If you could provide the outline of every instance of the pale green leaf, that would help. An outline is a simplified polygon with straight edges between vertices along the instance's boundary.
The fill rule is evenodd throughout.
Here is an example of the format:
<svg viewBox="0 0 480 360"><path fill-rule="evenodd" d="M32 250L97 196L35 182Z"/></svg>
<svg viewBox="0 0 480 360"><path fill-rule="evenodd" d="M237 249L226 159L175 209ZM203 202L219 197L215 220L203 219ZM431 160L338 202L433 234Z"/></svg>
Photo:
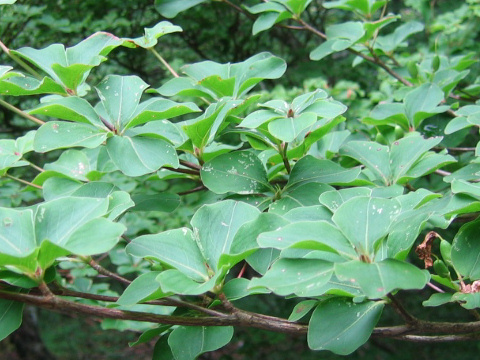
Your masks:
<svg viewBox="0 0 480 360"><path fill-rule="evenodd" d="M233 192L240 194L245 194L260 193L271 190L271 186L268 182L266 171L262 163L255 154L249 151L239 151L221 155L216 157L204 165L201 170L201 178L206 187L218 194Z"/></svg>
<svg viewBox="0 0 480 360"><path fill-rule="evenodd" d="M392 259L387 259L380 262L368 263L358 261L354 261L335 264L335 273L340 280L345 282L349 281L358 285L366 296L371 299L379 299L397 289L407 290L424 288L430 277L427 271L423 271L408 263Z"/></svg>
<svg viewBox="0 0 480 360"><path fill-rule="evenodd" d="M198 247L191 230L186 228L181 228L156 234L139 236L126 246L126 252L133 256L156 260L169 266L177 269L187 276L195 280L204 282L208 280L208 274L204 259Z"/></svg>
<svg viewBox="0 0 480 360"><path fill-rule="evenodd" d="M373 302L371 301L358 304L344 298L333 298L328 300L321 302L314 311L310 320L307 337L309 347L314 350L329 350L340 355L347 355L353 352L367 341L380 317L384 306L383 302Z"/></svg>
<svg viewBox="0 0 480 360"><path fill-rule="evenodd" d="M107 150L111 159L120 170L127 176L139 176L154 172L164 165L169 165L176 168L179 164L175 148L168 142L162 139L156 138L151 138L140 136L129 137L125 136L113 136L107 140Z"/></svg>
<svg viewBox="0 0 480 360"><path fill-rule="evenodd" d="M171 333L168 339L168 343L176 360L194 360L199 355L203 353L219 349L229 343L233 335L233 327L208 327L204 326L200 327L191 327L179 326Z"/></svg>
<svg viewBox="0 0 480 360"><path fill-rule="evenodd" d="M355 248L358 254L362 254L369 257L373 256L378 242L384 238L388 233L393 219L400 211L400 205L398 201L393 199L388 199L365 197L355 197L345 202L337 209L332 218L334 222Z"/></svg>
<svg viewBox="0 0 480 360"><path fill-rule="evenodd" d="M253 290L257 288L268 288L278 295L285 296L283 295L295 294L302 297L317 296L323 294L322 288L330 279L333 272L333 264L326 261L314 259L279 259L270 268L262 278L253 278L250 283L249 288Z"/></svg>

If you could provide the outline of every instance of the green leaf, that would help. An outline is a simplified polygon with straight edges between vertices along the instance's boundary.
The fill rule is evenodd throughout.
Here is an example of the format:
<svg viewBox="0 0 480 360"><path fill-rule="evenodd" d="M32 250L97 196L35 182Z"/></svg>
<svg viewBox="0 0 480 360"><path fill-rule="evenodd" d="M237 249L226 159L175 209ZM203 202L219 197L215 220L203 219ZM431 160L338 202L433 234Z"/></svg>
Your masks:
<svg viewBox="0 0 480 360"><path fill-rule="evenodd" d="M442 113L449 109L449 106L443 105L438 107L437 105L444 101L444 93L438 86L432 83L426 83L409 92L404 99L405 107L405 113L412 127L417 128L423 120L438 113Z"/></svg>
<svg viewBox="0 0 480 360"><path fill-rule="evenodd" d="M124 38L123 40L129 41L134 43L134 44L143 48L151 48L155 46L158 42L158 38L164 35L175 32L181 32L182 28L171 23L167 21L162 21L151 28L144 28L144 36L136 38Z"/></svg>
<svg viewBox="0 0 480 360"><path fill-rule="evenodd" d="M170 165L176 169L179 165L178 159L175 148L166 141L158 138L149 138L141 136L128 137L126 136L113 136L107 140L107 150L110 157L116 166L127 176L139 176L154 172L164 165Z"/></svg>
<svg viewBox="0 0 480 360"><path fill-rule="evenodd" d="M454 300L458 301L461 305L463 307L470 310L475 309L480 307L480 293L476 292L478 293L457 293L453 295L452 300L453 301Z"/></svg>
<svg viewBox="0 0 480 360"><path fill-rule="evenodd" d="M324 294L322 288L330 279L333 272L333 264L326 261L314 259L279 259L270 268L262 278L253 278L250 283L249 289L255 290L257 288L268 288L278 295L283 296L293 294L304 297L316 296Z"/></svg>
<svg viewBox="0 0 480 360"><path fill-rule="evenodd" d="M335 273L339 279L346 282L349 281L353 283L358 284L366 296L370 299L378 299L397 289L407 290L408 289L423 289L429 280L429 274L408 263L392 259L387 259L380 262L370 263L355 261L335 264Z"/></svg>
<svg viewBox="0 0 480 360"><path fill-rule="evenodd" d="M132 199L136 205L130 210L135 211L154 211L171 212L175 210L180 204L180 198L177 194L162 192L164 193L152 194L142 194L134 195Z"/></svg>
<svg viewBox="0 0 480 360"><path fill-rule="evenodd" d="M396 103L383 103L377 105L371 112L369 116L361 121L367 124L378 125L388 125L393 126L397 125L401 126L403 130L408 131L410 127L409 119L407 117L405 113L405 108L404 104Z"/></svg>
<svg viewBox="0 0 480 360"><path fill-rule="evenodd" d="M394 142L391 147L390 158L393 178L395 182L402 182L402 180L418 159L426 152L441 142L442 137L436 137L425 139L422 136L414 135L412 136L408 136L399 140Z"/></svg>
<svg viewBox="0 0 480 360"><path fill-rule="evenodd" d="M166 99L153 98L139 104L135 111L131 116L131 120L125 125L125 129L140 125L149 122L163 119L167 119L193 112L198 112L201 110L193 103L179 103Z"/></svg>
<svg viewBox="0 0 480 360"><path fill-rule="evenodd" d="M282 116L283 115L271 110L258 110L247 115L239 125L240 127L251 128L258 128L263 124L267 122L271 121L275 119L282 119Z"/></svg>
<svg viewBox="0 0 480 360"><path fill-rule="evenodd" d="M41 80L26 76L19 73L14 73L9 77L5 77L0 80L0 95L20 96L25 95L47 94L68 95L64 87L57 83L49 77L45 77Z"/></svg>
<svg viewBox="0 0 480 360"><path fill-rule="evenodd" d="M304 300L297 304L294 308L288 319L290 321L294 322L299 320L305 316L318 304L318 300Z"/></svg>
<svg viewBox="0 0 480 360"><path fill-rule="evenodd" d="M175 360L175 359L171 350L168 344L168 340L167 336L161 336L155 345L152 357L152 360ZM165 330L160 331L164 333Z"/></svg>
<svg viewBox="0 0 480 360"><path fill-rule="evenodd" d="M384 305L382 302L373 302L371 301L358 304L344 298L333 298L320 303L313 313L309 323L307 338L309 347L314 350L329 350L340 355L346 355L350 354L366 342L370 336L381 315Z"/></svg>
<svg viewBox="0 0 480 360"><path fill-rule="evenodd" d="M307 183L314 182L336 185L345 185L354 182L360 174L361 169L359 168L346 169L335 163L329 160L321 160L309 155L307 155L298 161L293 168L286 188L292 189Z"/></svg>
<svg viewBox="0 0 480 360"><path fill-rule="evenodd" d="M204 205L196 212L191 221L198 243L203 255L211 269L215 272L219 271L224 266L228 266L230 262L224 263L222 260L222 254L229 254L235 236L240 227L244 224L255 219L259 216L260 211L255 207L242 202L237 202L228 200L209 205Z"/></svg>
<svg viewBox="0 0 480 360"><path fill-rule="evenodd" d="M197 92L199 91L208 94L212 97L217 99L221 97L228 96L237 99L243 96L262 80L267 79L276 79L283 75L286 69L286 65L285 61L267 52L262 52L251 57L242 62L231 64L221 64L210 61L205 61L185 66L181 69L185 74L194 81L179 80L171 81L174 86L169 86L170 90L170 94L180 91L184 91L189 88Z"/></svg>
<svg viewBox="0 0 480 360"><path fill-rule="evenodd" d="M480 221L473 221L475 222L470 222L462 226L456 235L453 241L451 254L453 263L456 270L461 274L473 280L477 280L480 279L480 265L479 261L480 253L480 243L478 240L478 228Z"/></svg>
<svg viewBox="0 0 480 360"><path fill-rule="evenodd" d="M88 158L86 154L78 150L67 150L62 153L59 158L55 162L49 163L44 166L45 170L51 170L65 175L73 179L85 181L88 181L87 175L90 171L90 163Z"/></svg>
<svg viewBox="0 0 480 360"><path fill-rule="evenodd" d="M252 35L256 35L261 32L269 29L273 27L277 23L287 18L291 18L291 14L285 11L280 13L274 12L269 12L261 14L255 21L252 28Z"/></svg>
<svg viewBox="0 0 480 360"><path fill-rule="evenodd" d="M194 238L193 232L189 229L185 228L181 228L160 233L159 234L145 235L135 238L126 248L126 252L131 255L148 259L153 259L169 266L177 269L187 276L194 280L204 282L209 278L204 258L201 253Z"/></svg>
<svg viewBox="0 0 480 360"><path fill-rule="evenodd" d="M121 305L131 305L157 298L156 295L161 298L161 291L159 294L160 284L155 281L160 272L155 271L151 271L143 274L138 277L131 282L129 286L125 289L122 295L118 298L117 303Z"/></svg>
<svg viewBox="0 0 480 360"><path fill-rule="evenodd" d="M41 114L60 119L89 124L107 130L101 121L99 116L91 105L85 100L79 97L66 97L64 98L60 98L52 99L47 102L42 103L36 107L27 112L31 114Z"/></svg>
<svg viewBox="0 0 480 360"><path fill-rule="evenodd" d="M24 304L19 302L8 300L0 299L0 341L4 339L9 335L20 327L22 320L22 316L23 312Z"/></svg>
<svg viewBox="0 0 480 360"><path fill-rule="evenodd" d="M41 126L37 131L35 135L34 148L36 152L47 152L55 149L77 147L95 148L101 145L106 139L107 133L91 125L87 124L56 121L50 121Z"/></svg>
<svg viewBox="0 0 480 360"><path fill-rule="evenodd" d="M418 236L424 227L431 214L429 214L414 210L410 210L400 214L398 218L396 218L389 231L389 234L386 243L388 257L396 258L401 260L405 259ZM402 212L404 209L402 204L402 206Z"/></svg>
<svg viewBox="0 0 480 360"><path fill-rule="evenodd" d="M0 171L5 170L12 167L16 167L28 165L26 162L21 160L23 155L21 149L19 149L17 144L15 140L11 139L0 139Z"/></svg>
<svg viewBox="0 0 480 360"><path fill-rule="evenodd" d="M158 327L144 331L138 338L137 341L129 342L129 346L131 347L148 342L150 342L153 338L157 338L159 337L165 341L166 348L163 351L169 350L171 358L169 360L173 360L173 355L172 355L168 346L167 339L165 336L162 336L166 331L172 327L172 325L160 325ZM157 345L158 345L160 340L155 344L154 354L152 358L154 360L166 359L162 358L156 353L158 349Z"/></svg>
<svg viewBox="0 0 480 360"><path fill-rule="evenodd" d="M327 9L336 8L354 12L359 11L365 15L371 15L385 4L387 0L338 0L336 1L328 1L321 5Z"/></svg>
<svg viewBox="0 0 480 360"><path fill-rule="evenodd" d="M256 288L258 289L249 289L250 280L243 278L234 278L229 281L223 286L222 290L226 297L231 301L240 299L246 297L250 295L261 294L267 294L271 292L266 289Z"/></svg>
<svg viewBox="0 0 480 360"><path fill-rule="evenodd" d="M283 192L280 199L269 205L269 212L275 213L279 215L283 215L295 208L319 205L318 197L324 192L332 190L331 186L321 183L307 183L294 188L294 189Z"/></svg>
<svg viewBox="0 0 480 360"><path fill-rule="evenodd" d="M112 223L106 219L100 217L108 211L108 200L99 198L77 197L65 197L41 204L37 209L35 216L35 228L37 245L42 244L43 262L46 267L60 252L66 252L53 249L64 249L72 253L80 255L91 255L109 251L118 241L120 236L125 230L124 225ZM49 243L44 245L45 240Z"/></svg>
<svg viewBox="0 0 480 360"><path fill-rule="evenodd" d="M104 57L112 50L122 44L124 41L106 32L97 32L81 42L74 46L66 49L60 44L54 44L42 49L38 50L26 47L12 52L16 55L20 56L32 63L44 71L56 81L62 83L66 88L76 92L78 87L85 81L91 69L107 59Z"/></svg>
<svg viewBox="0 0 480 360"><path fill-rule="evenodd" d="M268 127L270 133L278 139L285 142L291 142L304 130L315 123L317 120L317 115L314 113L303 113L297 117L292 117L282 118L269 122Z"/></svg>
<svg viewBox="0 0 480 360"><path fill-rule="evenodd" d="M345 202L337 209L332 218L334 222L355 248L358 254L362 254L372 258L379 241L383 239L387 234L391 223L394 218L400 211L400 205L398 201L393 199L388 199L365 197L355 197Z"/></svg>
<svg viewBox="0 0 480 360"><path fill-rule="evenodd" d="M171 18L175 17L178 13L182 12L192 7L207 1L208 0L183 0L180 2L176 0L155 0L155 6L156 10L163 16L168 17L166 18Z"/></svg>
<svg viewBox="0 0 480 360"><path fill-rule="evenodd" d="M218 156L206 163L201 170L201 177L205 186L215 193L220 194L231 192L242 194L262 193L273 189L268 182L266 171L262 163L255 154L249 151L236 151Z"/></svg>
<svg viewBox="0 0 480 360"><path fill-rule="evenodd" d="M422 305L426 307L434 307L443 305L452 301L452 294L450 293L433 293L428 300L422 302Z"/></svg>
<svg viewBox="0 0 480 360"><path fill-rule="evenodd" d="M260 249L255 252L246 258L246 262L257 272L262 275L265 274L273 262L277 259L280 254L279 250L271 248L266 248L264 249Z"/></svg>
<svg viewBox="0 0 480 360"><path fill-rule="evenodd" d="M359 22L346 22L339 24L331 25L326 28L327 41L324 42L310 53L310 59L316 61L320 60L330 54L336 52L344 50L350 47L363 37L364 33L363 23Z"/></svg>
<svg viewBox="0 0 480 360"><path fill-rule="evenodd" d="M218 132L225 127L224 122L227 115L233 109L237 103L232 101L223 101L210 105L204 113L199 117L189 121L182 127L185 132L195 146L200 149L203 148L214 140Z"/></svg>
<svg viewBox="0 0 480 360"><path fill-rule="evenodd" d="M452 193L457 194L467 194L477 199L480 199L480 186L474 183L470 183L464 180L460 179L454 179L451 183L451 187Z"/></svg>
<svg viewBox="0 0 480 360"><path fill-rule="evenodd" d="M57 240L55 244L67 250L73 254L85 256L103 253L110 251L118 242L121 235L125 232L126 228L124 225L112 222L104 218L97 218L87 222L74 231L65 242L62 243L61 240Z"/></svg>
<svg viewBox="0 0 480 360"><path fill-rule="evenodd" d="M415 21L410 21L406 23L399 26L391 33L387 35L383 36L377 36L374 48L379 49L386 53L390 53L394 51L397 47L401 47L404 43L405 39L412 34L417 33L423 31L424 27L422 23Z"/></svg>
<svg viewBox="0 0 480 360"><path fill-rule="evenodd" d="M350 141L342 147L340 154L351 157L355 159L366 166L376 177L382 181L384 185L389 185L391 176L390 165L389 147L381 145L374 142L362 141Z"/></svg>
<svg viewBox="0 0 480 360"><path fill-rule="evenodd" d="M283 226L289 223L282 217L272 213L266 212L262 212L253 220L245 223L239 228L234 237L230 250L230 254L235 255L237 254L243 256L250 253L254 249L258 249L257 239L260 234L277 229L282 226Z"/></svg>
<svg viewBox="0 0 480 360"><path fill-rule="evenodd" d="M217 350L229 343L233 335L233 327L208 327L204 326L198 327L190 327L180 326L173 330L168 339L168 343L176 360L194 360L197 356L206 352Z"/></svg>
<svg viewBox="0 0 480 360"><path fill-rule="evenodd" d="M267 247L281 249L285 249L291 247L296 248L329 251L334 252L351 259L356 257L356 251L342 233L333 225L325 221L302 221L300 222L292 223L270 232L265 232L259 235L257 239L258 243L261 247Z"/></svg>
<svg viewBox="0 0 480 360"><path fill-rule="evenodd" d="M119 131L124 129L128 125L134 114L140 101L141 96L147 85L143 80L136 76L127 76L109 75L102 80L96 87L97 92L103 106L108 117L108 121Z"/></svg>
<svg viewBox="0 0 480 360"><path fill-rule="evenodd" d="M33 252L36 246L34 225L33 218L33 213L31 209L23 210L19 210L7 208L0 208L0 265L2 262L2 255L7 255L15 257L23 257L27 256Z"/></svg>
<svg viewBox="0 0 480 360"><path fill-rule="evenodd" d="M195 280L176 269L171 269L164 271L158 275L156 281L160 284L162 292L166 294L191 295L195 296L207 293L208 291L212 291L215 285L219 283L221 278L225 274L217 273L205 282L199 282Z"/></svg>
<svg viewBox="0 0 480 360"><path fill-rule="evenodd" d="M320 195L319 201L329 209L332 213L336 211L340 205L341 205L346 201L354 197L363 196L371 196L372 192L372 189L361 187L355 187L351 188L347 188L338 190L328 191Z"/></svg>
<svg viewBox="0 0 480 360"><path fill-rule="evenodd" d="M61 198L48 202L40 204L37 208L35 215L35 228L37 243L38 245L44 240L48 240L61 246L66 243L73 232L89 221L105 214L108 208L108 200L106 199L67 197L69 198Z"/></svg>

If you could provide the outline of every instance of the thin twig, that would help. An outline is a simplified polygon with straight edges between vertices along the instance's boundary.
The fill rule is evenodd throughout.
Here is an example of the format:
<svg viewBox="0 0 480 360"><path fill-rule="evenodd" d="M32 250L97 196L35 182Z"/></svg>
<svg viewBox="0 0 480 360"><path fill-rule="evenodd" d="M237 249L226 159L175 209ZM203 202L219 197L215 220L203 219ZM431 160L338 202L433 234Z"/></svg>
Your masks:
<svg viewBox="0 0 480 360"><path fill-rule="evenodd" d="M201 185L192 189L177 193L177 195L181 196L186 195L197 192L205 190L207 190L207 188L203 185Z"/></svg>
<svg viewBox="0 0 480 360"><path fill-rule="evenodd" d="M391 301L391 303L396 312L404 319L407 324L412 325L414 325L419 321L409 313L403 306L392 294L388 294L387 296Z"/></svg>
<svg viewBox="0 0 480 360"><path fill-rule="evenodd" d="M284 143L279 145L280 154L282 157L283 162L286 170L289 175L291 173L291 169L287 154L287 151L288 143Z"/></svg>
<svg viewBox="0 0 480 360"><path fill-rule="evenodd" d="M214 310L202 307L198 305L178 299L172 298L171 297L157 300L153 300L144 302L142 304L154 305L163 306L170 306L183 307L198 311L198 312L214 316L227 316L224 313ZM73 291L59 286L58 290L51 290L54 294L62 296L74 297L93 300L108 302L117 302L120 297L102 295Z"/></svg>
<svg viewBox="0 0 480 360"><path fill-rule="evenodd" d="M435 171L436 174L443 176L448 176L452 174L450 172L438 169L438 170Z"/></svg>
<svg viewBox="0 0 480 360"><path fill-rule="evenodd" d="M187 169L179 168L175 168L168 166L164 166L163 168L173 172L181 173L185 174L196 175L198 176L199 175L199 171L197 170Z"/></svg>
<svg viewBox="0 0 480 360"><path fill-rule="evenodd" d="M106 269L91 258L86 258L83 260L99 273L106 276L128 285L132 282L131 281L121 276Z"/></svg>
<svg viewBox="0 0 480 360"><path fill-rule="evenodd" d="M153 48L149 48L149 49L157 58L168 70L173 76L177 78L179 77L178 73L174 70L164 58L152 47Z"/></svg>
<svg viewBox="0 0 480 360"><path fill-rule="evenodd" d="M1 99L0 100L0 105L1 105L23 117L36 123L40 125L43 125L45 122L31 115L26 113L20 109L8 103Z"/></svg>
<svg viewBox="0 0 480 360"><path fill-rule="evenodd" d="M123 239L128 243L130 243L132 240L124 234L122 234L121 237Z"/></svg>
<svg viewBox="0 0 480 360"><path fill-rule="evenodd" d="M477 149L474 147L434 147L433 150L436 150L440 151L446 149L450 152L467 152L474 151Z"/></svg>
<svg viewBox="0 0 480 360"><path fill-rule="evenodd" d="M445 293L445 291L435 285L430 282L428 282L427 285L428 286L434 290L440 293Z"/></svg>
<svg viewBox="0 0 480 360"><path fill-rule="evenodd" d="M39 80L41 80L42 76L30 66L25 62L17 56L11 53L10 49L1 41L0 42L0 48L14 61L22 67L28 72L32 75Z"/></svg>
<svg viewBox="0 0 480 360"><path fill-rule="evenodd" d="M44 172L46 170L28 161L29 165L30 166L40 172Z"/></svg>
<svg viewBox="0 0 480 360"><path fill-rule="evenodd" d="M300 18L296 18L297 22L301 24L303 27L305 29L313 33L319 37L325 40L327 40L327 38L326 34L325 34L314 27L307 23L302 19Z"/></svg>
<svg viewBox="0 0 480 360"><path fill-rule="evenodd" d="M4 174L6 177L24 184L41 190L42 188L42 186L34 184L25 180L18 178L8 174Z"/></svg>

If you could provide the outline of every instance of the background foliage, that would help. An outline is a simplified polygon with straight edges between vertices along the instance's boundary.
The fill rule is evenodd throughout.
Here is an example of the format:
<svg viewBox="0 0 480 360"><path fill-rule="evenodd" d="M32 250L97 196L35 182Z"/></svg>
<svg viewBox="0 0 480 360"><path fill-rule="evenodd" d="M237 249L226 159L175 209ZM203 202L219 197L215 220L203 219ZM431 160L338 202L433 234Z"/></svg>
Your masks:
<svg viewBox="0 0 480 360"><path fill-rule="evenodd" d="M479 208L478 167L478 97L480 93L478 55L480 1L428 1L158 1L123 2L113 1L32 1L1 5L0 41L5 45L0 68L0 145L0 216L3 222L0 255L1 292L47 296L43 285L76 299L79 304L200 319L201 311L170 302L152 309L138 303L182 293L182 300L202 307L230 311L228 297L237 308L311 324L308 336L291 336L257 329L236 328L233 340L224 348L201 357L285 359L295 352L303 358L338 358L330 352L313 352L307 348L325 349L355 358L451 357L452 352L465 357L478 353L477 342L418 344L384 338L378 330L363 347L374 327L390 327L406 322L419 337L450 333L447 328L424 334L416 316L424 320L473 323L478 320L477 218ZM0 331L7 352L28 347L22 331L38 328L36 342L45 342L49 358L116 358L136 356L187 359L230 342L231 328L160 327L130 320L103 319L100 326L31 309L17 335L8 335L19 326L23 305L4 296L0 308L6 315ZM47 324L54 322L70 325L79 334L78 349L66 349ZM82 299L87 294L116 297L114 308L97 299ZM128 350L122 346L144 331L146 342ZM56 43L71 49L88 38L90 42L66 52L59 46L43 53L34 51ZM455 336L476 338L479 327ZM429 241L416 255L414 250L429 232ZM187 353L180 352L187 337L193 339ZM357 285L354 290L344 287L353 278ZM356 315L363 319L347 331ZM421 270L431 255L432 268ZM203 337L206 345L197 346L195 340Z"/></svg>

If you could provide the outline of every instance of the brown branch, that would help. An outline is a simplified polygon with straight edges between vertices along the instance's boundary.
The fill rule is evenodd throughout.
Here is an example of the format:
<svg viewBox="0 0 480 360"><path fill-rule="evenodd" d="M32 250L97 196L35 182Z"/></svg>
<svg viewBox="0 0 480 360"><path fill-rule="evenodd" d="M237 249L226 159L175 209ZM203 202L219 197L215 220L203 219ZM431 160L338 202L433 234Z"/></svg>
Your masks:
<svg viewBox="0 0 480 360"><path fill-rule="evenodd" d="M197 192L205 190L207 190L207 189L203 184L192 189L177 193L177 195L181 196Z"/></svg>
<svg viewBox="0 0 480 360"><path fill-rule="evenodd" d="M180 159L179 162L182 165L191 169L196 170L201 170L202 167L200 165L184 160Z"/></svg>
<svg viewBox="0 0 480 360"><path fill-rule="evenodd" d="M101 318L106 318L179 325L194 326L227 326L250 327L276 332L301 335L306 334L307 330L307 325L290 322L286 320L265 315L252 313L230 306L233 313L202 317L185 317L153 314L140 312L135 312L82 304L62 299L55 296L38 296L29 294L15 293L0 290L0 298L17 301L43 308L64 313L75 313L89 315ZM380 327L373 330L372 337L387 337L404 340L414 341L435 342L469 340L477 338L477 334L480 330L480 321L465 323L454 323L419 321L412 325L406 325L387 327ZM433 336L420 336L426 334L437 334ZM442 333L448 335L437 335Z"/></svg>
<svg viewBox="0 0 480 360"><path fill-rule="evenodd" d="M56 297L44 297L27 294L15 293L0 291L0 298L22 302L31 305L50 310L66 313L75 313L94 316L101 318L108 318L122 320L127 320L165 324L192 326L228 326L251 327L277 332L296 334L306 334L307 330L307 326L282 320L277 322L269 321L246 312L241 312L229 315L202 317L187 317L164 315L159 315L148 313L127 311L83 304L69 301Z"/></svg>
<svg viewBox="0 0 480 360"><path fill-rule="evenodd" d="M188 302L182 300L168 297L163 299L147 301L142 303L143 304L163 306L171 306L188 308L208 315L215 316L224 316L227 314L214 310L210 309ZM93 294L74 291L61 287L57 289L51 290L53 294L61 296L74 297L92 300L108 302L117 302L120 297L101 295Z"/></svg>
<svg viewBox="0 0 480 360"><path fill-rule="evenodd" d="M199 171L197 170L186 169L180 168L175 168L168 166L164 166L163 168L171 171L174 172L186 174L194 175L198 176L199 175Z"/></svg>
<svg viewBox="0 0 480 360"><path fill-rule="evenodd" d="M432 336L410 335L405 335L394 337L394 339L414 342L425 343L453 342L462 341L467 341L476 340L480 339L480 333L471 333L473 334L457 335L442 335Z"/></svg>
<svg viewBox="0 0 480 360"><path fill-rule="evenodd" d="M327 40L327 38L326 34L325 34L314 27L307 23L302 19L301 18L297 18L296 21L302 25L304 29L305 29L313 33L317 36L325 40Z"/></svg>
<svg viewBox="0 0 480 360"><path fill-rule="evenodd" d="M419 321L409 313L403 306L392 294L388 294L387 296L391 301L391 303L394 309L404 320L407 324L415 326L414 325Z"/></svg>
<svg viewBox="0 0 480 360"><path fill-rule="evenodd" d="M106 269L94 260L90 258L85 258L84 261L101 274L116 280L127 285L128 285L132 282L131 281L121 276Z"/></svg>

